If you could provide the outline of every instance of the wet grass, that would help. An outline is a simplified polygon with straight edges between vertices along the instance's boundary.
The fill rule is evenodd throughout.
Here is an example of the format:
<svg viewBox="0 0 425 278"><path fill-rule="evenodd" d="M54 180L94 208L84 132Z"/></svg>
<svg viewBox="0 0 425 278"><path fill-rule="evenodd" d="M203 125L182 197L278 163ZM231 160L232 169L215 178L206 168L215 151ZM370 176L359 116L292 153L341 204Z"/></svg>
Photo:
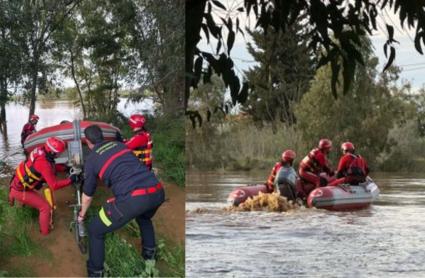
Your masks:
<svg viewBox="0 0 425 278"><path fill-rule="evenodd" d="M123 228L111 233L107 234L105 244L105 275L113 277L119 276L122 277L128 276L132 277L136 276L149 277L185 277L185 257L184 246L177 244L161 235L160 233L156 233L157 243L156 264L152 266L151 262L146 262L141 258L140 241L140 232L137 223L133 220ZM94 217L98 212L103 201L111 194L105 190L97 190L96 196L88 213L89 217ZM91 222L88 219L87 223Z"/></svg>
<svg viewBox="0 0 425 278"><path fill-rule="evenodd" d="M7 265L10 259L18 260L22 257L34 256L47 258L51 255L30 237L30 231L36 227L38 215L37 211L28 207L17 207L15 203L15 207L10 207L7 201L7 190L4 188L0 188L0 248L1 252L0 257L0 261ZM33 276L32 270L28 267L23 266L17 267L12 267L11 269L1 270L6 266L0 264L0 276L10 277Z"/></svg>

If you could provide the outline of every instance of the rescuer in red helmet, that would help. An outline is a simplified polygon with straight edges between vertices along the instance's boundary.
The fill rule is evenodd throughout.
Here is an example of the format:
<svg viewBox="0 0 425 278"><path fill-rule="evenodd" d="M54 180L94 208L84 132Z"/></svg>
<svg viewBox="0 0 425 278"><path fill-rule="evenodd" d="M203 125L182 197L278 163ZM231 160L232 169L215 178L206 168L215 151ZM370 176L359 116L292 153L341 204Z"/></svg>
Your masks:
<svg viewBox="0 0 425 278"><path fill-rule="evenodd" d="M344 142L341 146L341 150L343 154L339 162L336 174L337 179L329 185L335 186L343 183L347 183L352 185L356 185L360 183L365 182L366 178L369 173L369 169L366 160L361 156L355 153L355 148L352 142Z"/></svg>
<svg viewBox="0 0 425 278"><path fill-rule="evenodd" d="M55 165L55 158L65 151L66 145L64 141L56 137L50 137L43 146L35 148L28 156L27 159L21 162L16 169L15 174L10 184L9 199L10 204L13 205L15 199L21 203L39 210L39 218L40 232L44 235L48 235L51 218L52 209L47 200L38 194L37 190L41 189L43 183L47 183L48 187L53 191L67 186L74 182L78 182L79 178L77 175L72 175L65 179L59 181L56 177L56 170L61 169Z"/></svg>
<svg viewBox="0 0 425 278"><path fill-rule="evenodd" d="M279 171L282 167L292 167L296 154L293 150L285 150L282 154L281 156L281 160L275 164L270 174L266 183L268 191L273 193L274 189L274 185L276 177Z"/></svg>
<svg viewBox="0 0 425 278"><path fill-rule="evenodd" d="M128 123L134 133L133 137L127 141L125 143L129 149L133 150L133 152L139 159L139 160L151 170L152 168L152 154L153 142L150 134L145 128L146 119L143 115L139 114L135 114L130 116Z"/></svg>
<svg viewBox="0 0 425 278"><path fill-rule="evenodd" d="M28 122L24 125L21 134L21 145L24 146L24 142L25 140L28 136L36 131L35 127L39 120L39 116L35 115L31 115Z"/></svg>
<svg viewBox="0 0 425 278"><path fill-rule="evenodd" d="M320 175L323 172L327 173L329 177L334 175L334 174L329 165L327 157L330 152L332 148L332 144L331 140L327 139L321 139L319 142L318 147L311 150L309 154L301 161L299 168L299 174L301 181L297 187L297 193L300 198L305 199L312 190L320 186L325 186L328 184L328 180Z"/></svg>

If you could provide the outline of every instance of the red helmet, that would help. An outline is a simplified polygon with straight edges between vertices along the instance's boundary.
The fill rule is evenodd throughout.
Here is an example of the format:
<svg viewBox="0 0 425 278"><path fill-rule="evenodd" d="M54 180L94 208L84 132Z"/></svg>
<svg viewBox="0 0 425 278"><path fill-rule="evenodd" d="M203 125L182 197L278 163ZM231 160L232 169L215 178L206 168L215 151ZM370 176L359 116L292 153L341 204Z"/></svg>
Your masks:
<svg viewBox="0 0 425 278"><path fill-rule="evenodd" d="M139 114L133 114L135 115L131 115L129 119L129 125L132 129L141 128L143 127L146 121L145 117L143 115Z"/></svg>
<svg viewBox="0 0 425 278"><path fill-rule="evenodd" d="M331 140L327 139L321 139L319 142L318 148L322 150L328 149L328 150L332 148L332 144Z"/></svg>
<svg viewBox="0 0 425 278"><path fill-rule="evenodd" d="M296 155L296 153L292 150L285 150L282 154L281 158L282 162L291 162L295 159Z"/></svg>
<svg viewBox="0 0 425 278"><path fill-rule="evenodd" d="M35 115L31 115L30 117L30 121L35 121L33 120L38 121L39 120L39 116L34 114Z"/></svg>
<svg viewBox="0 0 425 278"><path fill-rule="evenodd" d="M345 151L353 152L355 149L354 145L350 142L344 142L345 143L342 143L341 148L344 152Z"/></svg>
<svg viewBox="0 0 425 278"><path fill-rule="evenodd" d="M45 145L45 147L46 151L51 152L58 154L59 154L65 151L66 147L66 143L63 140L56 137L49 137L46 142Z"/></svg>

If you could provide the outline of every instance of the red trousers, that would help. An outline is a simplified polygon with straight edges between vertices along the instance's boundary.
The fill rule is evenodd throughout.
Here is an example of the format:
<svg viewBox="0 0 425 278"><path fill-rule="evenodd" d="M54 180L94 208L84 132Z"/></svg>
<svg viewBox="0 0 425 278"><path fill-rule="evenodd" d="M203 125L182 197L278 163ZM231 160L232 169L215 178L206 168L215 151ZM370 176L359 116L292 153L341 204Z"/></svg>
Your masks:
<svg viewBox="0 0 425 278"><path fill-rule="evenodd" d="M51 216L51 208L48 202L41 196L37 192L32 190L22 191L18 191L12 187L10 190L9 199L14 199L25 205L35 208L39 210L39 220L40 232L44 235L48 235L49 231L50 222Z"/></svg>

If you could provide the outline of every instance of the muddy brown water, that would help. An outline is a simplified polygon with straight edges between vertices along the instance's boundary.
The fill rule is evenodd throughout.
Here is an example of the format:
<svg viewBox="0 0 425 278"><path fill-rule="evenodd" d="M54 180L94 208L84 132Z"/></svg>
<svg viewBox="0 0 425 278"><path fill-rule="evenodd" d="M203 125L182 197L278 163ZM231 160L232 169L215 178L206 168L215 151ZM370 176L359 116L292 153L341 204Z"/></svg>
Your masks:
<svg viewBox="0 0 425 278"><path fill-rule="evenodd" d="M226 206L227 195L236 187L251 183L264 183L268 172L190 172L186 173L187 194L186 215L186 277L425 277L425 223L423 219L425 212L425 174L414 174L372 173L372 177L380 188L381 193L377 202L367 209L354 212L332 212L315 209L300 209L284 213L257 212L227 212L222 209Z"/></svg>
<svg viewBox="0 0 425 278"><path fill-rule="evenodd" d="M17 164L24 158L20 141L20 136L23 126L28 120L28 115L29 111L27 107L17 103L12 102L6 105L7 129L7 134L0 133L0 175L7 175L9 171L8 167L13 167ZM48 101L41 101L37 102L35 112L40 118L40 119L36 127L39 130L46 127L58 124L63 120L67 120L71 121L75 119L82 119L82 114L79 108L74 105L72 101L50 100ZM150 100L148 100L139 104L129 103L122 97L118 105L118 111L119 111L128 117L131 113L144 111L152 111L152 104Z"/></svg>

